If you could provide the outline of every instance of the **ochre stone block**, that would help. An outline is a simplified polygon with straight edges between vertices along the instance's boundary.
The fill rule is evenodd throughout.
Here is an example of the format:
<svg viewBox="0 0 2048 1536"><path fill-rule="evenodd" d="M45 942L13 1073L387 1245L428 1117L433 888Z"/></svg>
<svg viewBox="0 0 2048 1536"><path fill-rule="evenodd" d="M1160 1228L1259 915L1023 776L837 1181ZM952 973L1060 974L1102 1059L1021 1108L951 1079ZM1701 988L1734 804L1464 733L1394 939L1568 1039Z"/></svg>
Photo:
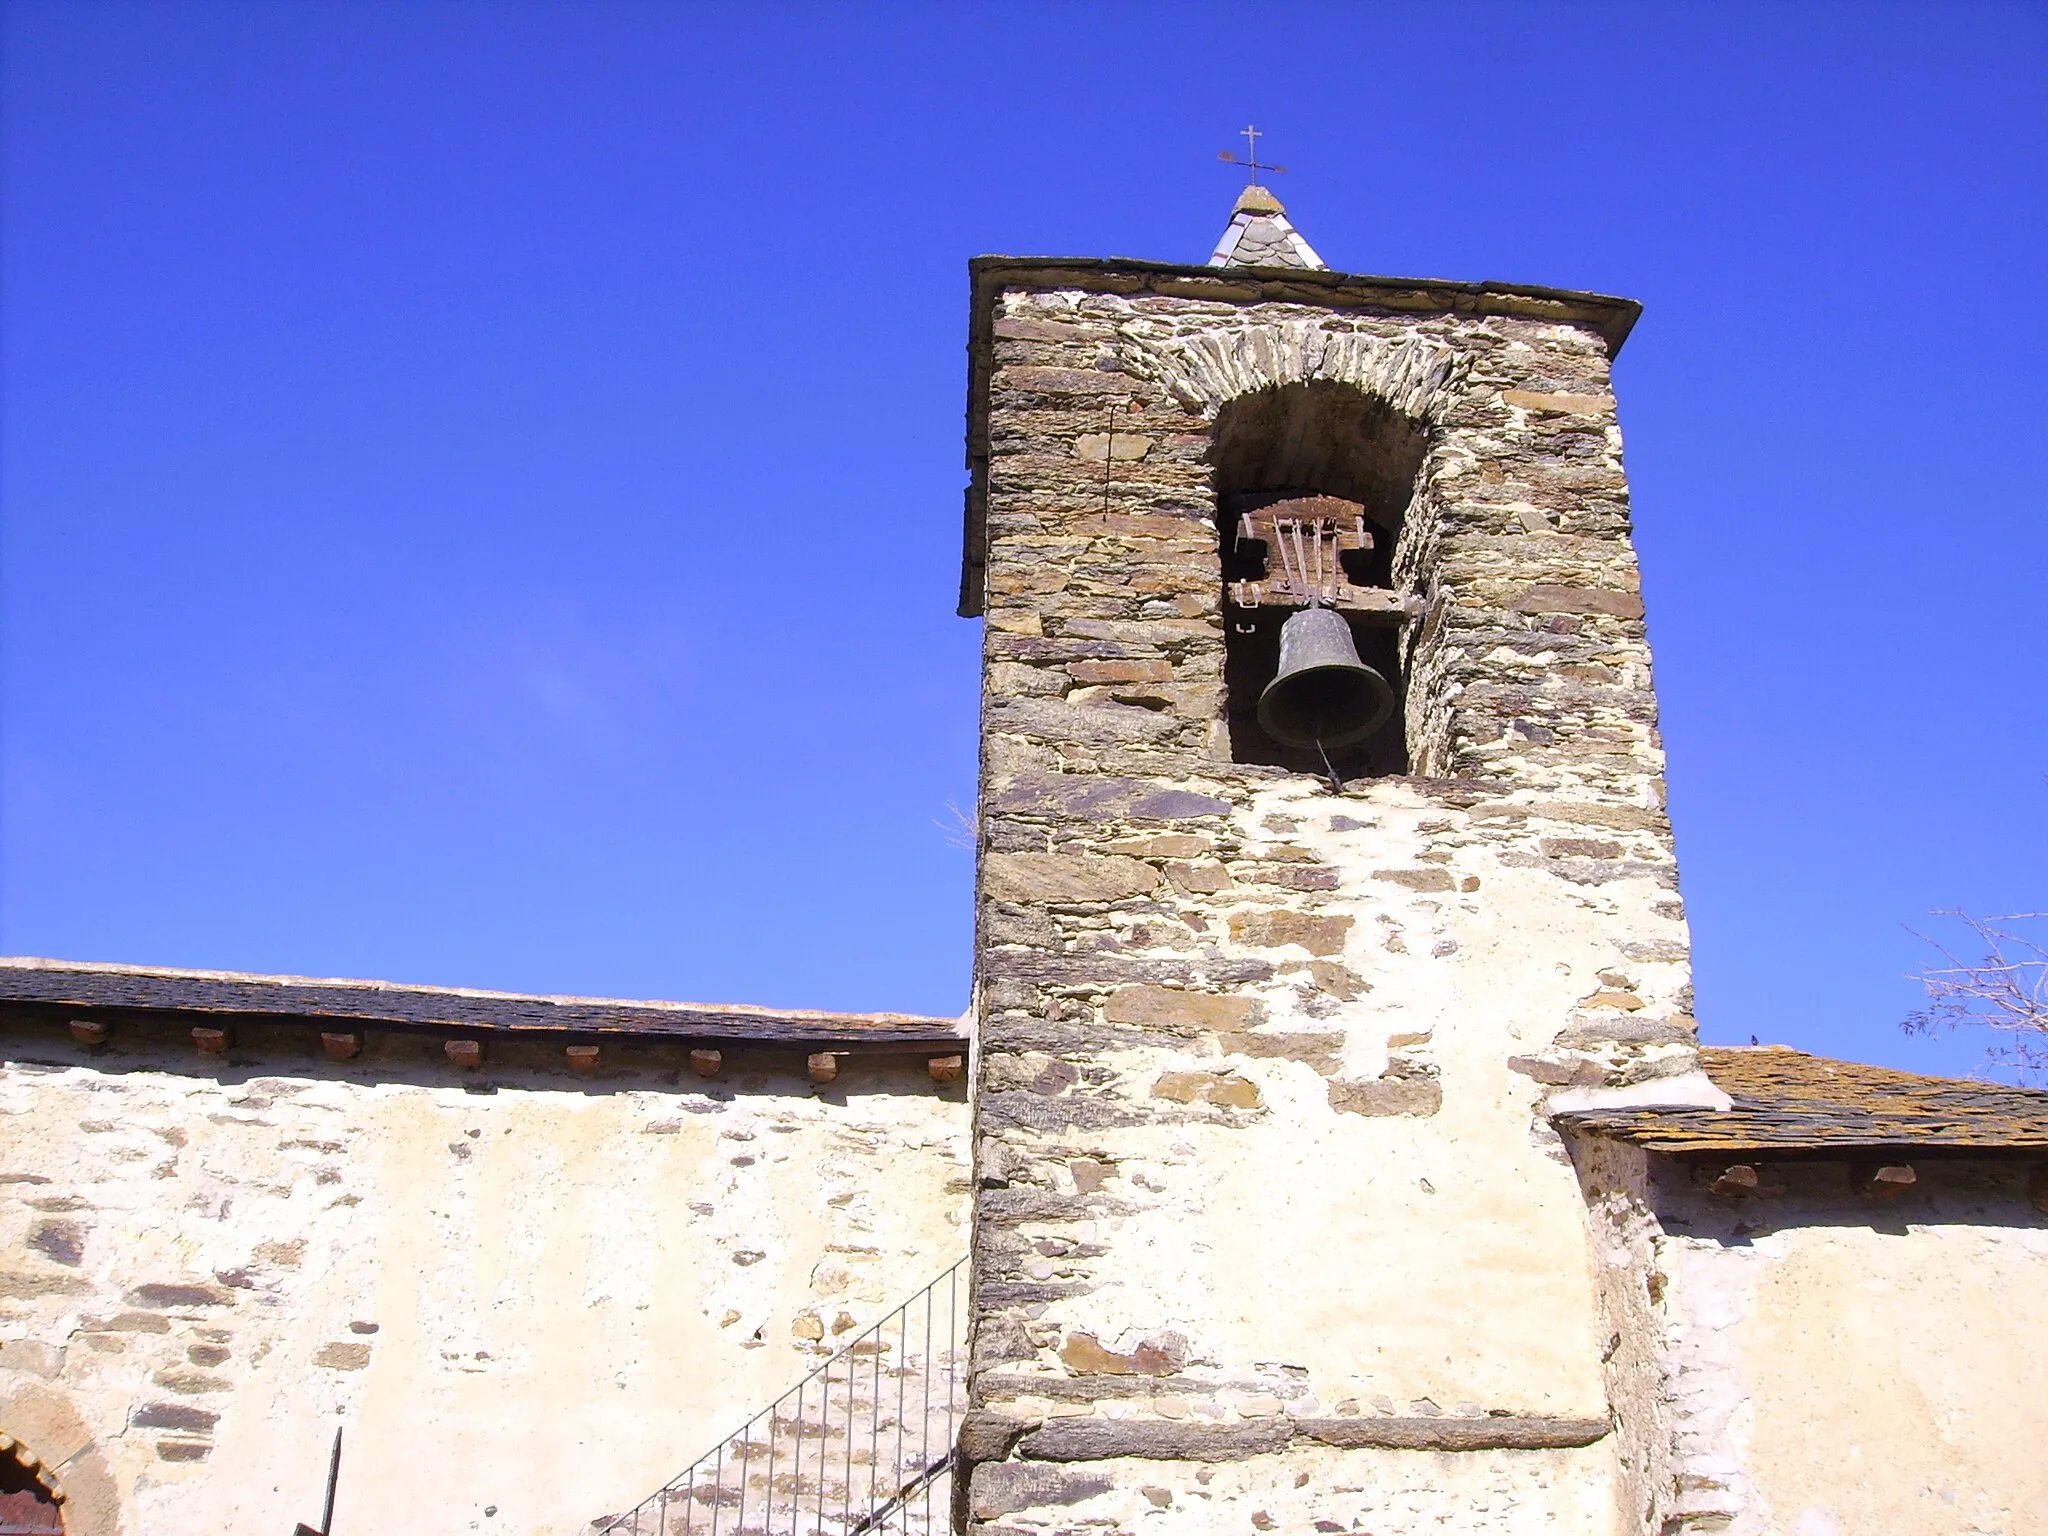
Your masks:
<svg viewBox="0 0 2048 1536"><path fill-rule="evenodd" d="M1061 1360L1072 1370L1082 1375L1129 1375L1164 1376L1178 1373L1187 1362L1187 1341L1177 1333L1167 1332L1145 1338L1127 1355L1106 1348L1094 1335L1084 1332L1068 1333L1060 1351Z"/></svg>
<svg viewBox="0 0 2048 1536"><path fill-rule="evenodd" d="M1193 992L1159 986L1125 986L1112 994L1105 1005L1105 1016L1110 1022L1178 1028L1192 1031L1239 1032L1253 1027L1261 1018L1261 1005L1253 998Z"/></svg>
<svg viewBox="0 0 2048 1536"><path fill-rule="evenodd" d="M1370 984L1345 966L1329 960L1316 960L1309 963L1308 972L1318 989L1341 1000L1351 1001L1371 989Z"/></svg>
<svg viewBox="0 0 2048 1536"><path fill-rule="evenodd" d="M1260 1107L1261 1101L1258 1085L1231 1072L1176 1071L1162 1074L1153 1085L1152 1096L1182 1103L1202 1102L1223 1107L1250 1109Z"/></svg>
<svg viewBox="0 0 2048 1536"><path fill-rule="evenodd" d="M1214 842L1208 838L1191 834L1159 834L1151 836L1116 840L1107 845L1107 852L1136 857L1188 860L1198 858L1212 851Z"/></svg>
<svg viewBox="0 0 2048 1536"><path fill-rule="evenodd" d="M1074 439L1073 456L1077 459L1097 466L1112 460L1117 463L1135 463L1144 459L1153 446L1153 440L1136 432L1117 431L1113 434L1103 433L1083 433Z"/></svg>
<svg viewBox="0 0 2048 1536"><path fill-rule="evenodd" d="M320 1368L341 1371L354 1371L366 1368L370 1361L372 1346L366 1343L347 1341L325 1343L314 1355L313 1364Z"/></svg>
<svg viewBox="0 0 2048 1536"><path fill-rule="evenodd" d="M983 879L985 895L994 900L1071 904L1119 901L1151 892L1161 883L1159 873L1146 863L1118 855L991 853L984 858Z"/></svg>
<svg viewBox="0 0 2048 1536"><path fill-rule="evenodd" d="M1589 416L1604 415L1614 411L1616 403L1612 396L1538 392L1516 389L1503 390L1502 399L1508 405L1535 412L1572 414Z"/></svg>
<svg viewBox="0 0 2048 1536"><path fill-rule="evenodd" d="M1246 912L1235 914L1228 920L1231 937L1240 943L1260 947L1298 946L1317 956L1328 956L1340 953L1355 920L1349 916L1317 916L1290 910L1267 912Z"/></svg>
<svg viewBox="0 0 2048 1536"><path fill-rule="evenodd" d="M1446 869L1433 867L1415 869L1394 869L1374 871L1372 878L1401 886L1418 893L1451 891L1454 887L1454 879Z"/></svg>
<svg viewBox="0 0 2048 1536"><path fill-rule="evenodd" d="M1579 838L1547 838L1540 840L1539 847L1546 857L1559 858L1613 859L1621 856L1624 851L1621 845L1610 841Z"/></svg>
<svg viewBox="0 0 2048 1536"><path fill-rule="evenodd" d="M1369 1116L1428 1117L1435 1115L1442 1107L1442 1088L1433 1078L1382 1077L1359 1082L1334 1081L1329 1084L1328 1097L1331 1107L1341 1112Z"/></svg>
<svg viewBox="0 0 2048 1536"><path fill-rule="evenodd" d="M1643 999L1631 992L1614 990L1603 990L1591 994L1580 1002L1579 1007L1598 1009L1612 1009L1620 1011L1636 1011L1644 1006Z"/></svg>
<svg viewBox="0 0 2048 1536"><path fill-rule="evenodd" d="M1167 878L1176 889L1187 894L1213 894L1229 889L1233 883L1229 871L1219 862L1169 861L1165 867Z"/></svg>

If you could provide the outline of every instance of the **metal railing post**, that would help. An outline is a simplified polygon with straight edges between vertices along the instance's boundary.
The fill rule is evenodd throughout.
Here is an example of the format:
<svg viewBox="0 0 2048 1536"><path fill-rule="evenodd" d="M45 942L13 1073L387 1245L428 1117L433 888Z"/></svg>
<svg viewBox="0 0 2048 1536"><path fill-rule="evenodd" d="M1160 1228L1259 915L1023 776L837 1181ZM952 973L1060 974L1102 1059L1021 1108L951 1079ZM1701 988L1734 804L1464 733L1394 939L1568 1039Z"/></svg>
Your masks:
<svg viewBox="0 0 2048 1536"><path fill-rule="evenodd" d="M788 1476L786 1536L853 1536L890 1529L907 1536L943 1536L933 1525L935 1492L950 1520L950 1501L942 1498L956 1470L954 1451L962 1363L959 1294L963 1258L825 1360L791 1389L630 1511L603 1519L595 1528L612 1536L695 1536L697 1505L709 1498L709 1536L721 1536L728 1461L736 1462L738 1481L729 1536L775 1536L783 1530L775 1470L785 1454L778 1442L784 1421L793 1414ZM882 1466L885 1372L891 1326L896 1332L895 1444L889 1469ZM752 1498L753 1433L766 1417L766 1483L760 1500ZM867 1415L869 1483L864 1499L857 1499L854 1481L862 1412ZM910 1371L917 1370L920 1422L916 1436L909 1434ZM836 1460L843 1470L840 1509L833 1513L828 1475ZM922 1354L913 1361L910 1345L914 1308L921 1310ZM815 1489L804 1489L806 1439L813 1441ZM862 1349L873 1355L863 1404L859 1363ZM814 1393L820 1420L813 1437L805 1415ZM940 1285L946 1289L947 1317L942 1331L937 1318ZM844 1456L834 1456L830 1438L836 1429L845 1438ZM683 1507L680 1531L672 1525L676 1503ZM937 1374L945 1375L943 1399L939 1396ZM748 1510L756 1506L756 1521L748 1526ZM699 1498L700 1480L709 1491ZM842 1390L835 1407L834 1385Z"/></svg>

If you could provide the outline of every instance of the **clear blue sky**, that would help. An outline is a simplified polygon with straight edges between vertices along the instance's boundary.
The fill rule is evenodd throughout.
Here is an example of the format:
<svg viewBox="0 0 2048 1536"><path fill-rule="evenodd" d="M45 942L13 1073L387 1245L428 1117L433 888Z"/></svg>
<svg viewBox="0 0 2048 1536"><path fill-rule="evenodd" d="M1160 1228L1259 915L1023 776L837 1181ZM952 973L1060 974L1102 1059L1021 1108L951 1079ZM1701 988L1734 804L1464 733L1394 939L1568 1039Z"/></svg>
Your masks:
<svg viewBox="0 0 2048 1536"><path fill-rule="evenodd" d="M16 0L4 8L0 557L4 557L0 948L14 953L574 992L954 1013L967 1000L970 856L948 829L973 796L978 625L955 618L967 257L984 251L1205 259L1238 181L1214 156L1255 119L1296 222L1335 267L1547 284L1633 295L1648 308L1618 367L1705 1031L1941 1070L1969 1066L1978 1046L1902 1039L1923 913L2048 906L2044 653L2048 9L2038 5L1217 5L107 4Z"/></svg>

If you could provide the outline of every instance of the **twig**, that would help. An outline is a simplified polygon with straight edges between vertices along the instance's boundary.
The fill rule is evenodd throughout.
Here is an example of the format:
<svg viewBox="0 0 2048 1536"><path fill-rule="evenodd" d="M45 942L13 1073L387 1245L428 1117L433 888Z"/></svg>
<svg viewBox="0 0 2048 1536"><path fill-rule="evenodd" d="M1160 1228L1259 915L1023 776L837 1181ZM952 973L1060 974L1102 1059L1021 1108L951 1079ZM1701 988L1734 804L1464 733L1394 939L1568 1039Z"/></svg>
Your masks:
<svg viewBox="0 0 2048 1536"><path fill-rule="evenodd" d="M1947 1032L1964 1026L1989 1028L2009 1037L1986 1052L1991 1065L2017 1073L2022 1081L2048 1078L2048 940L2033 938L2022 925L2048 923L2048 912L2015 913L1982 918L1950 909L1935 914L1964 924L1983 949L1980 958L1967 960L1936 938L1915 932L1947 963L1924 966L1912 974L1927 994L1927 1006L1909 1015L1904 1027L1911 1033Z"/></svg>

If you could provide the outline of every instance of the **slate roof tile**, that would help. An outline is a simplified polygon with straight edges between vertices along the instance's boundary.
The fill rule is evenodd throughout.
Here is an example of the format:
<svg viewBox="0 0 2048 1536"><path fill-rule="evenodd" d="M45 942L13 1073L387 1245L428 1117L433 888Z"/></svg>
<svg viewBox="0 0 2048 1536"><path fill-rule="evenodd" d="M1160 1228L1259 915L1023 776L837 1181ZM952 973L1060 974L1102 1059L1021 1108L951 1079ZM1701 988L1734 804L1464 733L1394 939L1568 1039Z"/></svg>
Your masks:
<svg viewBox="0 0 2048 1536"><path fill-rule="evenodd" d="M756 1007L521 994L367 981L106 965L22 957L0 957L0 1006L42 1015L75 1013L90 1017L139 1016L210 1024L224 1018L320 1024L527 1035L540 1034L626 1035L791 1044L960 1045L965 1040L961 1021L896 1014L855 1014Z"/></svg>
<svg viewBox="0 0 2048 1536"><path fill-rule="evenodd" d="M1588 1111L1557 1116L1560 1126L1670 1154L1824 1152L1833 1149L2048 1149L2048 1091L1975 1080L1926 1076L1774 1047L1707 1047L1700 1052L1707 1075L1735 1100L1729 1111L1654 1109Z"/></svg>
<svg viewBox="0 0 2048 1536"><path fill-rule="evenodd" d="M1252 267L1323 271L1329 268L1285 217L1283 207L1266 187L1254 185L1246 188L1237 201L1231 220L1208 263L1212 267Z"/></svg>

